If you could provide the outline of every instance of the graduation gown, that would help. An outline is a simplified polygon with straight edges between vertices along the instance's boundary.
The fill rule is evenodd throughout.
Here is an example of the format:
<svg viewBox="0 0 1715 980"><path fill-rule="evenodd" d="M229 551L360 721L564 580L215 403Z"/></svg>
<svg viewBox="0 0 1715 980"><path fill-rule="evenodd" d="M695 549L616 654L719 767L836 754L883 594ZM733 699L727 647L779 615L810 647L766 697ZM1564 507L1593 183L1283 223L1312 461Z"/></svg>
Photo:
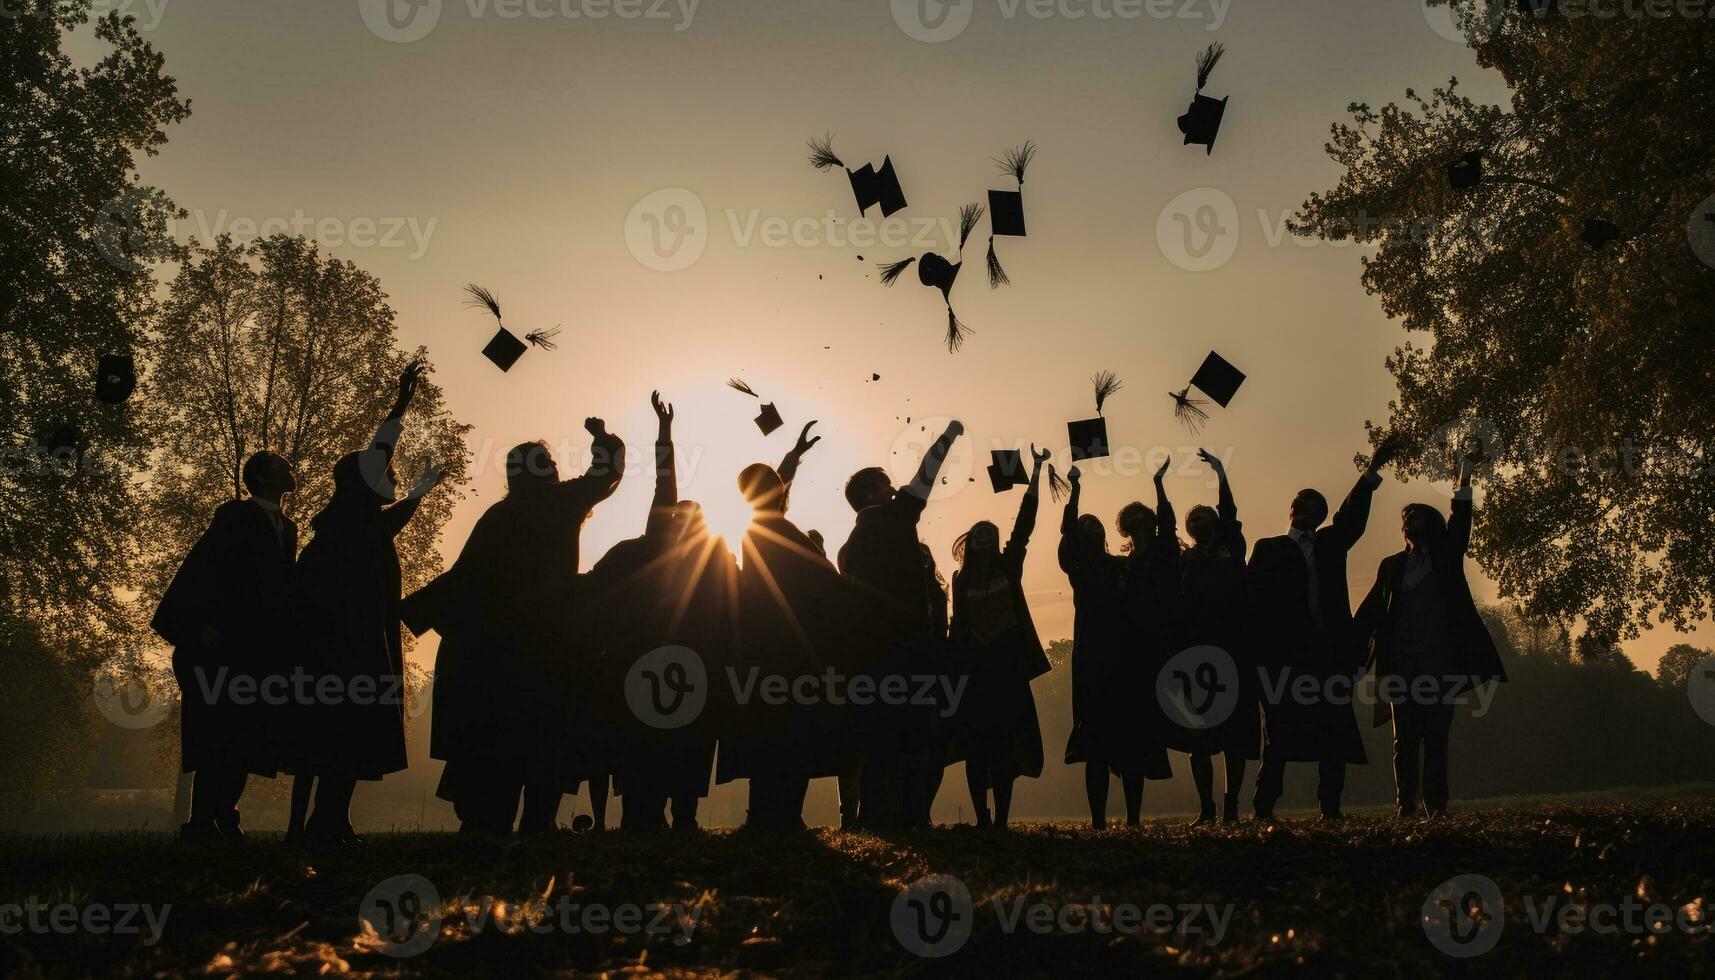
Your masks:
<svg viewBox="0 0 1715 980"><path fill-rule="evenodd" d="M1368 474L1360 478L1329 523L1314 534L1315 606L1311 601L1311 569L1298 542L1287 534L1257 541L1247 569L1260 637L1256 649L1265 715L1265 747L1284 761L1367 762L1350 695L1364 660L1355 636L1347 576L1347 555L1366 530L1373 492L1381 479ZM1302 703L1291 693L1300 676L1314 681L1316 695ZM1336 699L1322 697L1332 680Z"/></svg>
<svg viewBox="0 0 1715 980"><path fill-rule="evenodd" d="M181 690L181 769L188 773L206 768L233 769L272 777L277 771L278 740L273 710L258 697L244 698L269 676L280 676L290 656L291 594L298 527L282 516L283 533L278 533L261 505L247 498L221 504L175 574L152 617L151 628L173 647L172 667ZM217 637L212 643L204 643L205 630L212 627Z"/></svg>
<svg viewBox="0 0 1715 980"><path fill-rule="evenodd" d="M1246 539L1235 509L1224 502L1219 511L1219 527L1215 540L1180 554L1180 604L1183 632L1180 643L1184 648L1211 644L1229 653L1237 670L1238 699L1229 718L1206 729L1188 729L1175 725L1171 747L1180 751L1213 754L1223 753L1249 760L1259 759L1262 745L1260 693L1255 661L1252 612L1246 562Z"/></svg>

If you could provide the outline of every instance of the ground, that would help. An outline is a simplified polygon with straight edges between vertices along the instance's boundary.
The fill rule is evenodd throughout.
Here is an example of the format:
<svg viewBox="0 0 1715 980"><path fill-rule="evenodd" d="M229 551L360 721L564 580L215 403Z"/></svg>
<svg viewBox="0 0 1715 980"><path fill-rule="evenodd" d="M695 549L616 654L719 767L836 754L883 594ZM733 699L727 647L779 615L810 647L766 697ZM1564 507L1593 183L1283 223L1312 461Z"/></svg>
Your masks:
<svg viewBox="0 0 1715 980"><path fill-rule="evenodd" d="M236 845L183 845L160 833L0 836L0 973L166 975L265 971L524 976L553 972L626 974L1083 976L1170 972L1198 975L1438 976L1471 974L1544 976L1715 975L1715 940L1697 927L1715 901L1715 798L1699 791L1680 798L1527 800L1466 809L1445 820L1402 822L1381 811L1359 812L1335 827L1298 813L1272 827L1188 828L1179 817L1098 832L1068 823L1031 823L1001 833L959 827L881 836L821 829L787 836L738 831L638 839L610 833L495 842L449 834L375 834L364 846L332 853L304 852L263 834ZM1439 885L1459 875L1482 875L1502 898L1503 915L1425 927L1425 904ZM136 927L125 935L70 924L93 906ZM1094 930L1085 908L1108 906ZM1458 895L1487 887L1465 878Z"/></svg>

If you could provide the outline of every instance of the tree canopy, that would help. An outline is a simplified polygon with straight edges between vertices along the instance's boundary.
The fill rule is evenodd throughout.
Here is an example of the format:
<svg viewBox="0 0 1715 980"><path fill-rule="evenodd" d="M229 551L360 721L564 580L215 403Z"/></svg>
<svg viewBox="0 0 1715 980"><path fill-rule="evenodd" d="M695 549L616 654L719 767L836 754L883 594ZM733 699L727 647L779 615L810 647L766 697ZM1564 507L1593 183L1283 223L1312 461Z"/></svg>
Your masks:
<svg viewBox="0 0 1715 980"><path fill-rule="evenodd" d="M1715 94L1715 34L1706 20L1675 15L1602 18L1570 15L1552 4L1536 15L1476 0L1455 0L1480 67L1497 71L1512 91L1508 107L1478 104L1461 94L1456 78L1425 96L1407 89L1404 104L1351 104L1352 123L1334 125L1327 152L1345 170L1336 188L1309 197L1292 223L1297 234L1374 244L1361 278L1388 315L1428 342L1408 341L1386 362L1399 387L1386 425L1416 447L1398 460L1404 476L1446 478L1460 440L1476 436L1489 454L1483 513L1472 552L1506 597L1522 600L1535 614L1584 619L1589 632L1612 642L1659 620L1681 627L1707 616L1715 589L1715 479L1710 468L1715 418L1715 249L1697 247L1715 187L1715 128L1707 125ZM1453 186L1448 165L1480 153L1482 180L1464 189ZM1617 236L1598 247L1583 240L1590 220L1611 223Z"/></svg>

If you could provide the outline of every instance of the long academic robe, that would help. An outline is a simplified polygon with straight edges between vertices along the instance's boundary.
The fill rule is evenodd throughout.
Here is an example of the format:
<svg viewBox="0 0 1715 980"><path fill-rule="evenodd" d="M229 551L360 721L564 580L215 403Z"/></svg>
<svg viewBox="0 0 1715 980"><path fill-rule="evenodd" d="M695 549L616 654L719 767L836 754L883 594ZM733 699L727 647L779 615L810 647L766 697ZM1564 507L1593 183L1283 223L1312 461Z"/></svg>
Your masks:
<svg viewBox="0 0 1715 980"><path fill-rule="evenodd" d="M1337 761L1360 764L1367 761L1349 694L1362 670L1363 654L1356 640L1347 577L1347 555L1366 530L1373 492L1380 478L1362 476L1327 525L1315 532L1314 559L1318 601L1313 611L1310 600L1310 570L1299 544L1288 535L1260 539L1254 547L1248 569L1258 628L1257 662L1267 676L1262 678L1265 721L1265 747L1284 761ZM1294 682L1302 676L1314 682L1315 697L1301 700L1293 695ZM1335 698L1322 696L1331 688Z"/></svg>
<svg viewBox="0 0 1715 980"><path fill-rule="evenodd" d="M1151 726L1154 675L1163 645L1140 642L1141 630L1128 581L1131 560L1086 541L1077 529L1079 496L1075 492L1063 512L1058 560L1073 589L1074 613L1073 648L1071 660L1073 725L1064 752L1065 764L1096 763L1125 775L1166 778L1171 774L1159 726Z"/></svg>
<svg viewBox="0 0 1715 980"><path fill-rule="evenodd" d="M738 563L723 540L706 532L686 538L673 515L678 498L672 442L657 441L657 489L644 535L615 544L589 571L579 599L587 633L597 641L600 656L586 676L598 679L587 707L575 712L589 719L584 741L605 745L617 795L623 796L636 790L660 794L707 796L715 754L720 699L710 702L692 723L670 730L648 724L630 711L624 686L631 667L642 657L664 646L684 646L696 654L711 685L723 683L736 631ZM603 725L605 732L588 730Z"/></svg>
<svg viewBox="0 0 1715 980"><path fill-rule="evenodd" d="M1238 697L1230 717L1205 729L1187 729L1176 726L1171 748L1208 754L1225 753L1246 760L1259 759L1262 745L1260 695L1255 661L1252 610L1246 560L1247 547L1242 525L1232 502L1223 500L1218 510L1219 526L1215 540L1183 552L1180 557L1180 603L1183 647L1210 645L1226 650L1237 670Z"/></svg>
<svg viewBox="0 0 1715 980"><path fill-rule="evenodd" d="M1470 537L1474 505L1467 492L1455 497L1446 530L1427 546L1432 569L1426 585L1438 589L1452 644L1453 661L1440 679L1449 695L1492 680L1508 680L1494 641L1477 610L1463 566ZM1408 553L1403 550L1382 560L1376 581L1357 612L1355 629L1359 641L1367 643L1370 662L1374 664L1378 678L1397 677L1410 682L1418 672L1396 662L1395 651L1401 639L1398 599L1402 591ZM1385 724L1390 717L1378 701L1374 724Z"/></svg>
<svg viewBox="0 0 1715 980"><path fill-rule="evenodd" d="M300 663L314 679L317 695L311 703L292 703L294 742L285 751L288 771L340 775L361 780L376 780L407 767L404 670L401 625L401 570L394 540L420 505L421 497L408 498L382 508L366 501L345 503L340 491L314 522L315 533L300 559L295 593L304 641ZM340 693L332 699L321 696L324 683Z"/></svg>
<svg viewBox="0 0 1715 980"><path fill-rule="evenodd" d="M250 704L233 703L234 681L238 681L240 695L268 676L277 674L289 658L293 569L297 546L297 525L283 518L284 535L279 535L260 504L251 499L226 501L216 509L209 526L186 556L152 617L151 628L173 647L172 666L181 690L181 767L186 773L208 768L236 769L271 777L277 770L277 742L270 708L257 700ZM202 637L211 626L218 638L205 646Z"/></svg>
<svg viewBox="0 0 1715 980"><path fill-rule="evenodd" d="M815 778L837 775L850 759L848 711L829 696L823 681L829 668L844 683L869 666L867 661L885 640L875 626L872 596L844 578L803 533L780 512L758 512L742 542L743 563L738 577L739 625L730 681L725 676L717 686L725 702L717 782L768 774L788 778ZM780 677L797 687L814 678L807 688L814 696L803 700L788 696L783 704L767 704L759 687L770 677Z"/></svg>
<svg viewBox="0 0 1715 980"><path fill-rule="evenodd" d="M575 626L579 533L592 508L617 489L621 468L595 466L585 475L546 487L517 491L491 506L477 522L455 564L445 573L406 601L413 628L436 629L442 636L436 660L429 756L447 763L437 795L456 802L467 787L511 783L564 783L567 773L583 767L564 753L579 639Z"/></svg>
<svg viewBox="0 0 1715 980"><path fill-rule="evenodd" d="M1039 722L1030 682L1051 669L1031 617L1022 584L1023 567L1039 504L1036 492L1026 492L1011 533L994 564L989 582L976 582L966 566L955 573L952 584L952 615L950 629L952 673L966 681L965 691L951 720L952 737L951 758L987 765L991 777L1041 776L1044 758ZM982 621L987 613L976 608L975 589L993 589L997 577L1002 583L1008 626L996 632Z"/></svg>

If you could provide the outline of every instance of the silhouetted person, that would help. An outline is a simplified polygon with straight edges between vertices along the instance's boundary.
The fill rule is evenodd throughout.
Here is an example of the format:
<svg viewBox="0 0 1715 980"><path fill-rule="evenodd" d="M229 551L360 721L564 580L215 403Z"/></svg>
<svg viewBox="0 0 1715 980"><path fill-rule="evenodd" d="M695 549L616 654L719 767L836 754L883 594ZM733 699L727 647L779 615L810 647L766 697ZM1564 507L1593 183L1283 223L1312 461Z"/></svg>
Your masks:
<svg viewBox="0 0 1715 980"><path fill-rule="evenodd" d="M440 630L430 755L447 763L436 795L453 803L463 831L509 834L525 794L520 832L551 830L569 771L579 763L566 757L567 713L579 640L574 634L580 533L593 507L613 494L623 477L625 446L597 417L583 423L592 438L591 463L583 475L564 481L545 443L524 443L513 448L506 457L507 495L479 517L454 567L409 601L422 625Z"/></svg>
<svg viewBox="0 0 1715 980"><path fill-rule="evenodd" d="M925 574L925 585L930 613L929 640L920 670L934 673L941 682L937 687L937 703L933 717L928 720L929 733L927 745L914 760L918 769L908 790L906 820L907 826L923 828L932 826L932 807L943 782L952 734L949 718L954 706L950 702L950 600L947 582L940 572L932 551L926 543L920 546Z"/></svg>
<svg viewBox="0 0 1715 980"><path fill-rule="evenodd" d="M1050 668L1030 615L1022 585L1024 559L1037 514L1041 469L1049 454L1038 454L1032 446L1032 472L1011 534L1003 549L997 526L982 520L955 541L954 556L960 566L953 576L951 636L953 671L967 681L953 718L957 754L965 759L968 786L978 826L1006 826L1015 778L1040 776L1043 764L1043 748L1031 682ZM992 790L994 804L992 819L988 799Z"/></svg>
<svg viewBox="0 0 1715 980"><path fill-rule="evenodd" d="M749 778L751 791L746 827L778 830L801 829L803 801L811 778L839 775L847 756L846 714L830 697L822 681L825 676L852 677L854 652L864 649L869 632L863 595L844 579L784 513L787 486L775 469L765 464L753 464L739 474L739 489L755 511L742 545L743 564L739 576L739 631L732 674L737 690L727 692L734 700L729 723L721 735L718 781Z"/></svg>
<svg viewBox="0 0 1715 980"><path fill-rule="evenodd" d="M861 470L848 479L843 495L857 516L853 531L839 552L839 566L843 575L874 593L883 639L868 673L879 685L887 677L940 672L944 669L945 612L936 613L937 576L931 557L926 564L917 526L953 442L964 432L961 424L953 421L927 452L911 482L896 490L884 469L874 467ZM855 712L854 735L861 747L853 770L841 775L842 824L871 826L925 825L945 760L935 732L940 713L931 705L877 705Z"/></svg>
<svg viewBox="0 0 1715 980"><path fill-rule="evenodd" d="M180 566L152 617L151 628L173 647L172 667L181 692L181 769L194 775L189 821L180 829L183 840L242 837L237 806L250 773L273 777L277 764L271 709L259 703L234 703L234 683L254 692L257 681L282 669L287 654L282 645L292 622L291 593L294 560L297 550L297 526L281 511L281 497L297 487L289 462L265 450L248 457L242 468L242 481L251 496L223 503Z"/></svg>
<svg viewBox="0 0 1715 980"><path fill-rule="evenodd" d="M1197 506L1188 511L1184 527L1193 544L1180 555L1180 610L1185 633L1180 642L1183 647L1216 646L1227 653L1236 669L1237 698L1230 716L1204 729L1177 727L1173 747L1189 753L1191 773L1199 796L1200 810L1194 825L1211 823L1216 817L1212 755L1224 755L1225 783L1220 819L1226 823L1237 819L1240 794L1248 761L1259 758L1262 743L1261 714L1251 635L1252 614L1246 564L1247 544L1223 463L1204 449L1198 456L1215 471L1219 482L1217 507Z"/></svg>
<svg viewBox="0 0 1715 980"><path fill-rule="evenodd" d="M671 801L674 830L694 830L699 800L707 794L716 749L715 730L709 709L689 724L668 729L634 714L628 706L624 684L633 663L661 647L680 646L695 652L712 684L729 661L735 623L737 563L723 541L709 533L698 503L678 500L672 428L673 408L660 400L658 391L650 396L658 421L655 492L643 536L616 543L590 570L580 602L588 606L581 618L602 645L604 685L592 691L588 715L614 724L614 786L624 801L622 828L637 831L665 829L663 808Z"/></svg>
<svg viewBox="0 0 1715 980"><path fill-rule="evenodd" d="M1290 505L1288 534L1256 541L1248 569L1257 616L1258 660L1269 675L1262 679L1266 738L1253 803L1258 819L1271 820L1283 790L1285 765L1293 760L1319 763L1318 801L1324 819L1339 820L1346 764L1367 762L1352 706L1352 694L1363 658L1352 638L1353 620L1347 582L1347 554L1365 532L1373 493L1381 481L1378 471L1395 453L1391 437L1378 446L1373 459L1327 526L1327 500L1314 489L1300 490ZM1294 689L1301 678L1309 691Z"/></svg>
<svg viewBox="0 0 1715 980"><path fill-rule="evenodd" d="M313 535L299 562L296 593L314 695L297 736L293 767L298 780L315 779L314 807L302 829L312 843L337 844L358 841L348 813L357 781L373 781L407 768L401 620L401 570L394 540L441 477L438 470L428 465L405 498L398 501L392 458L422 368L414 362L401 376L396 402L367 449L340 457L333 469L334 491L328 503L312 521Z"/></svg>
<svg viewBox="0 0 1715 980"><path fill-rule="evenodd" d="M1470 482L1473 458L1462 460L1449 520L1429 504L1410 504L1402 510L1402 527L1406 549L1381 561L1376 581L1356 615L1359 640L1369 642L1380 689L1392 708L1394 769L1398 812L1403 818L1417 815L1419 787L1429 816L1445 816L1449 800L1448 743L1456 699L1473 686L1507 678L1494 642L1478 612L1464 573L1464 559L1470 536L1474 509Z"/></svg>
<svg viewBox="0 0 1715 980"><path fill-rule="evenodd" d="M1145 778L1170 779L1171 772L1159 732L1151 732L1139 716L1137 699L1148 694L1150 657L1142 647L1140 631L1148 627L1135 617L1127 582L1131 559L1108 552L1104 524L1095 515L1080 515L1081 473L1075 465L1068 473L1071 490L1063 513L1058 558L1073 588L1074 626L1072 659L1072 726L1063 757L1067 765L1083 763L1086 795L1094 828L1105 828L1111 774L1119 776L1124 790L1128 825L1139 823Z"/></svg>

